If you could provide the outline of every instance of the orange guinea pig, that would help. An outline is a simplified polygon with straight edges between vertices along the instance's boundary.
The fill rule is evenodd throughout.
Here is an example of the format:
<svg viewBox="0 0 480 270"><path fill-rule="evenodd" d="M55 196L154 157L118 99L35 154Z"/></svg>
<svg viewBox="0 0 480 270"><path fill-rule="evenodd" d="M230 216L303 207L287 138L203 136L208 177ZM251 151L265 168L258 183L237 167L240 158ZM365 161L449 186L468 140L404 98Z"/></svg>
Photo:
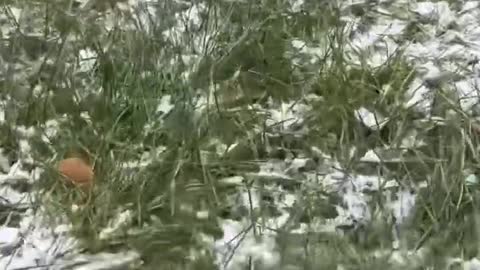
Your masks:
<svg viewBox="0 0 480 270"><path fill-rule="evenodd" d="M92 167L88 164L83 159L76 157L72 157L61 160L58 165L58 169L59 173L76 186L89 190L93 186L94 174Z"/></svg>

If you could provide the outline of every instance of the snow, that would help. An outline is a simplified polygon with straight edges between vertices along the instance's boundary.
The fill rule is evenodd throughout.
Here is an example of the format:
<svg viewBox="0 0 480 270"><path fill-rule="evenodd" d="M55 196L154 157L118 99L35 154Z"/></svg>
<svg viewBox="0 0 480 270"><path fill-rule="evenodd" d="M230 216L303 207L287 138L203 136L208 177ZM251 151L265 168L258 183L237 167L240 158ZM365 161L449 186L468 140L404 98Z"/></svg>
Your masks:
<svg viewBox="0 0 480 270"><path fill-rule="evenodd" d="M447 1L412 3L408 1L397 1L392 7L410 9L410 18L415 18L422 28L425 40L405 45L398 44L393 40L398 40L405 31L408 21L380 15L376 23L365 33L357 33L352 41L350 53L355 64L355 51L366 51L370 52L369 65L375 67L382 65L389 56L388 52L393 52L402 47L405 56L415 67L418 73L405 96L406 100L404 106L422 112L426 118L430 117L435 88L443 84L453 85L457 92L461 108L471 114L479 100L478 87L478 68L467 64L472 61L478 61L479 56L480 38L477 18L480 13L477 1L465 2L461 11L457 12L451 9ZM367 223L373 217L367 205L368 197L364 192L380 190L382 183L386 183L384 188L398 187L394 180L386 180L374 175L363 175L349 176L344 174L338 164L333 164L337 169L326 175L320 182L331 191L342 192L344 206L336 206L339 216L334 220L335 225L349 223ZM400 189L396 194L396 200L390 200L387 206L398 225L406 222L415 204L416 194L407 189ZM358 108L356 116L365 126L375 130L381 129L388 119L364 107ZM272 110L268 124L281 123L283 129L288 129L288 124L296 119L296 115L283 109L289 106L280 106L281 110ZM266 178L287 180L286 170L287 164L263 165L259 175ZM291 45L301 53L311 55L311 59L315 59L322 55L322 48L311 48L301 40L293 40ZM223 227L227 237L217 243L225 243L232 239L241 229L238 224L225 223ZM416 132L412 130L402 142L403 147L412 148L423 143L416 140ZM369 150L361 161L380 163L382 159L373 150ZM468 262L463 269L477 269L478 262ZM342 19L355 25L357 21L351 18ZM300 9L302 4L294 4L296 10ZM385 9L381 11L387 15L392 13ZM343 1L345 7L353 3ZM236 269L232 261L232 269ZM286 219L283 214L280 219Z"/></svg>
<svg viewBox="0 0 480 270"><path fill-rule="evenodd" d="M9 218L0 230L0 243L3 256L0 259L0 269L15 269L27 267L42 266L52 264L55 260L59 253L65 252L72 247L75 241L65 234L66 231L57 229L52 231L46 223L40 210L35 212L29 207L22 215L19 227L9 227ZM26 171L21 168L21 162L17 162L11 168L7 175L0 175L1 186L0 191L0 196L2 199L2 204L18 209L19 212L26 207L19 207L23 205L28 207L32 206L33 198L30 193L17 191L10 186L16 181L30 178L32 174Z"/></svg>
<svg viewBox="0 0 480 270"><path fill-rule="evenodd" d="M80 264L75 269L109 269L113 267L128 264L138 259L138 254L132 251L125 254L113 254L102 253L90 256L80 255L78 249L77 240L70 235L71 226L64 217L59 217L53 228L46 218L45 210L43 206L33 210L35 203L33 193L21 193L10 187L12 180L29 178L29 183L38 178L39 169L35 169L30 173L21 168L21 162L17 162L10 170L8 174L0 175L0 196L2 205L12 207L24 212L21 217L18 227L11 227L8 221L0 229L0 269L10 270L27 268L44 269L64 269L65 265ZM130 212L125 211L120 213L116 221L112 221L110 233L112 233L130 220Z"/></svg>
<svg viewBox="0 0 480 270"><path fill-rule="evenodd" d="M271 235L266 234L260 235L254 235L254 229L250 226L249 226L247 221L241 222L230 220L226 220L222 222L222 228L224 228L224 234L223 239L215 242L215 249L218 255L217 258L217 263L222 270L228 269L237 270L244 269L248 264L250 257L253 262L261 262L262 265L268 269L278 264L280 260L280 255L275 249L275 238Z"/></svg>
<svg viewBox="0 0 480 270"><path fill-rule="evenodd" d="M20 244L21 240L20 234L18 228L4 227L0 229L0 253L3 254L7 254L11 253L14 249L16 247Z"/></svg>
<svg viewBox="0 0 480 270"><path fill-rule="evenodd" d="M172 28L164 31L162 34L165 38L170 40L174 42L174 44L183 44L185 47L184 37L187 28L191 31L197 31L201 25L201 13L207 9L203 3L197 3L199 4L194 4L186 10L179 13L175 14L176 22L175 26ZM205 37L201 36L195 36L192 43L195 51L203 53L208 53L208 43L210 38L207 34Z"/></svg>
<svg viewBox="0 0 480 270"><path fill-rule="evenodd" d="M83 49L79 51L79 59L80 65L79 72L87 72L93 70L93 68L95 64L97 56L95 52L93 50L89 49Z"/></svg>
<svg viewBox="0 0 480 270"><path fill-rule="evenodd" d="M384 127L387 122L388 122L388 118L386 118L377 113L372 112L367 109L363 107L362 107L358 109L357 109L355 115L360 122L361 122L367 127L373 130L378 130Z"/></svg>
<svg viewBox="0 0 480 270"><path fill-rule="evenodd" d="M460 11L453 10L447 1L426 1L420 2L397 1L389 7L381 8L376 23L365 32L356 31L347 53L354 64L360 64L359 52L369 55L368 64L372 67L379 67L399 48L418 73L406 93L404 106L421 112L426 119L431 116L433 93L442 85L451 85L458 96L461 109L468 114L474 114L480 101L478 88L480 69L476 63L480 57L479 3L475 1L464 2ZM38 266L38 269L47 269L46 265L82 263L77 269L105 269L112 266L112 262L124 264L138 258L138 254L132 252L117 254L78 255L67 262L63 257L67 253L75 254L76 240L69 236L70 224L66 223L48 226L41 208L33 210L34 193L15 190L13 183L23 181L32 184L39 176L39 168L29 171L22 170L23 163L32 163L30 139L35 133L35 129L18 126L16 130L20 138L18 147L22 158L11 166L0 148L0 167L4 174L0 174L0 195L2 204L25 210L25 205L31 208L22 213L19 228L4 223L0 230L0 268L5 270ZM265 221L269 227L279 228L285 225L290 217L290 213L284 209L294 206L300 198L298 194L289 193L279 186L288 182L302 182L303 188L308 189L316 184L318 188L342 195L342 204L335 206L339 216L318 226L318 231L334 231L339 225L366 224L372 220L373 214L368 206L369 193L395 187L395 179L388 179L375 175L348 175L343 168L324 153L320 153L329 169L325 174L312 176L304 183L297 179L310 160L300 157L279 161L273 160L262 163L259 172L222 179L222 184L241 186L246 178L258 180L276 180L267 188L276 189L282 196L274 197L275 203L282 206L280 217ZM227 219L220 222L224 232L224 237L214 243L218 264L225 270L244 269L249 257L268 268L274 268L280 260L273 233L261 230L249 220L236 221ZM301 135L304 131L296 129L304 122L304 113L310 109L306 104L289 102L280 104L270 104L266 125L274 130ZM200 15L206 8L198 3L176 15L177 21L173 28L164 31L162 35L181 44L186 27L197 29L201 24ZM395 200L390 200L387 206L398 225L407 222L416 200L416 194L407 189L399 189ZM372 130L378 130L391 120L372 109L359 107L355 115L359 121ZM316 46L295 38L290 44L299 54L308 55L312 65L325 55L326 47ZM260 194L253 188L240 194L236 203L254 211L260 204ZM419 24L422 32L418 42L405 44L398 43L410 22ZM118 212L117 218L101 234L101 238L106 238L131 220L131 212ZM79 51L80 71L88 71L93 67L96 55L93 51L87 49ZM135 19L136 24L147 25L148 16L153 16L154 8L143 0L143 11ZM171 97L166 95L158 105L157 112L166 114L172 110ZM362 162L382 163L383 159L370 148L362 158ZM419 144L414 130L401 142L404 148L413 148ZM207 54L208 47L203 41L207 39L196 38L193 43L194 51ZM55 136L58 123L53 120L46 123L46 139ZM464 269L480 269L480 263L476 258L464 263ZM305 1L290 1L292 12L301 12ZM350 24L352 29L358 29L360 22L349 16L341 19ZM393 18L394 9L408 10L402 17L412 20ZM181 57L189 65L194 66L196 59L194 54ZM128 4L120 3L121 11L141 4L130 0ZM21 19L21 9L10 8L10 12L16 20ZM113 13L107 20L109 29L118 24ZM479 181L473 174L465 179L470 186ZM362 1L341 1L344 9ZM391 260L403 261L403 257L395 252ZM302 225L293 232L304 233L307 226ZM2 25L1 36L8 36L8 32ZM0 113L0 122L5 122L5 111ZM202 218L208 217L208 213L198 213ZM297 63L305 60L295 59Z"/></svg>
<svg viewBox="0 0 480 270"><path fill-rule="evenodd" d="M52 264L55 260L59 253L64 252L71 248L74 242L72 239L65 238L65 236L55 235L51 232L49 228L41 225L42 220L34 216L33 211L27 211L25 217L21 220L20 229L14 228L3 228L3 232L11 234L10 242L12 246L15 245L15 250L10 254L6 254L0 260L0 265L2 269L15 269L25 267L43 266ZM8 232L4 230L9 230Z"/></svg>
<svg viewBox="0 0 480 270"><path fill-rule="evenodd" d="M107 227L102 230L99 234L99 239L103 239L102 240L111 238L114 234L118 233L130 223L132 219L132 213L129 209L124 211L119 211L114 219L112 219Z"/></svg>

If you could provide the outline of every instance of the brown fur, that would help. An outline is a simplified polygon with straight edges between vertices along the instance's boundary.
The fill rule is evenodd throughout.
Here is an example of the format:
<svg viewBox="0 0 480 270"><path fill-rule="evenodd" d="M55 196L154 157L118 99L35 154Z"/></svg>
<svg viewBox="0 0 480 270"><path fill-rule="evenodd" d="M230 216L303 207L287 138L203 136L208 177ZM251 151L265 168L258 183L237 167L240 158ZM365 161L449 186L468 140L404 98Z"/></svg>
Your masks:
<svg viewBox="0 0 480 270"><path fill-rule="evenodd" d="M76 186L80 187L85 190L89 190L92 188L94 179L94 173L92 167L86 162L82 158L76 157L72 157L61 160L58 165L58 169L59 173L63 175L68 181Z"/></svg>

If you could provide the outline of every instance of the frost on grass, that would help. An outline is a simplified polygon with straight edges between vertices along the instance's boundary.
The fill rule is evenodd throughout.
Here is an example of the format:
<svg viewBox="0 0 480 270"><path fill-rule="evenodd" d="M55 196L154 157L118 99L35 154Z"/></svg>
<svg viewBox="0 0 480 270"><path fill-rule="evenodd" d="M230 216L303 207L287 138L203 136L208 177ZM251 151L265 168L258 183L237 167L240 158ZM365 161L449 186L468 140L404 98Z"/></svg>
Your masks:
<svg viewBox="0 0 480 270"><path fill-rule="evenodd" d="M339 15L331 20L343 29L322 29L322 38L315 38L308 26L287 32L298 20L306 18L315 2L289 1L286 12L274 12L263 22L258 39L255 27L239 27L244 33L234 37L227 29L252 11L235 13L246 2L230 0L220 24L212 20L218 9L205 2L190 4L185 1L172 1L176 9L168 22L158 23L160 17L168 17L150 1L123 1L98 16L94 10L78 20L80 26L92 21L100 32L118 34L122 38L125 33L143 33L134 38L144 38L146 34L154 35L168 47L182 48L182 53L161 51L162 58L145 59L133 53L132 61L150 60L156 68L182 66L172 85L141 86L150 89L173 90L158 99L157 103L142 107L147 98L120 112L139 113L136 109L149 107L152 111L136 133L156 134L169 123L168 131L182 130L179 137L190 139L213 128L219 118L230 124L228 128L222 127L226 138L214 137L199 141L206 145L195 145L195 163L201 163L204 183L195 176L185 181L185 187L197 192L205 187L214 194L213 205L229 204L228 217L216 218L224 234L210 243L217 265L222 269L242 269L254 263L266 269L278 269L289 254L284 254L280 239L291 237L301 240L312 235L350 242L347 250L369 250L358 256L389 257L389 261L407 267L411 257L423 255L402 243L421 190L431 180L429 174L410 180L410 175L422 170L427 161L415 155L431 144L428 131L447 126L457 115L474 115L477 109L478 97L478 3L470 0L455 8L446 1L412 3L408 1L380 1L373 6L362 1L338 1ZM18 137L17 145L21 161L10 169L8 159L0 160L2 170L0 195L4 198L3 203L14 210L0 233L1 264L19 267L55 263L61 259L64 265L77 264L82 269L101 269L106 261L116 261L113 254L95 256L79 255L68 257L64 253L71 250L75 241L68 237L70 226L67 222L54 229L42 227L42 207L28 210L32 193L27 187L35 183L32 173L17 171L21 164L33 165L37 161L31 153L35 146L34 139L38 134L46 145L59 138L59 129L71 119L49 115L39 122L42 132L31 127L32 123L12 127ZM59 77L82 77L70 83L76 87L70 105L87 104L81 111L81 117L89 128L98 124L94 113L107 103L94 107L95 98L108 90L93 79L97 67L106 77L125 70L115 59L125 56L125 50L115 51L116 45L98 36L100 47L75 49L69 42L80 42L75 35L68 35L64 54L68 63L61 71L75 67L75 73L62 73ZM132 159L122 162L121 176L128 179L114 179L113 184L129 183L153 167L154 163L172 151L172 147L161 143L145 150L145 143L127 143L130 148L123 152L144 151ZM177 93L188 92L174 87L181 83L178 77L187 80L197 67L208 74L207 87L199 83L191 93L197 96L193 116L179 109ZM134 214L121 205L99 237L108 240L131 225ZM229 58L227 79L210 81L211 66L196 65L206 54L223 59L236 53L239 59ZM33 59L52 67L56 61L30 54L11 66L23 72L15 81L23 81L36 65ZM376 233L378 222L384 226L393 243L368 242L368 237L360 241L359 232ZM175 210L175 200L165 209L189 212L198 210L195 217L207 221L215 211L183 203ZM447 91L448 104L458 104L462 111L438 116L436 98ZM323 247L322 265L330 258L338 268L355 257L347 252L330 253ZM11 18L19 22L45 16L33 16L33 12L11 7L1 21ZM299 94L295 101L272 97L286 85ZM221 90L233 95L232 107L213 102ZM17 117L18 111L8 109L1 115L0 124L5 125ZM295 68L279 75L268 68L279 64L283 66L291 65ZM7 97L1 108L20 108L22 103ZM182 181L171 181L166 185L176 196ZM159 75L152 71L141 73L141 80L155 80ZM41 97L50 86L35 85L35 97ZM169 179L156 172L145 183ZM165 204L164 194L155 194L154 206ZM465 171L467 185L475 185L475 175ZM364 248L379 243L385 249L394 248L396 252ZM93 132L96 139L115 135L112 129L100 134ZM134 252L117 255L128 261L139 256ZM184 149L185 142L176 137L175 151ZM15 32L2 26L1 35L7 38ZM232 169L245 163L255 168L242 171ZM286 77L292 75L293 80L279 83L275 76ZM212 182L228 190L228 194L220 194ZM260 91L251 97L243 92L252 88ZM79 8L85 8L96 1L82 1ZM211 40L228 40L218 48ZM234 105L250 99L257 104ZM125 104L137 100L119 96ZM184 165L188 155L183 155L177 164ZM316 254L301 257L306 261L316 258ZM62 36L52 30L52 41ZM37 40L40 35L28 33L29 38ZM69 84L61 82L61 95ZM54 110L66 109L56 102ZM162 57L168 53L176 55L168 59ZM49 92L45 95L52 99L57 96ZM36 108L37 116L46 108ZM131 81L127 75L119 81ZM468 267L479 263L472 259ZM9 225L16 220L18 226Z"/></svg>
<svg viewBox="0 0 480 270"><path fill-rule="evenodd" d="M478 17L478 3L471 1L465 2L461 8L454 10L451 4L445 1L432 2L424 1L412 5L406 1L398 1L393 5L377 6L378 13L371 25L362 25L361 18L356 18L350 14L342 19L353 24L352 40L346 53L352 60L352 65L365 65L365 60L369 68L378 68L384 65L394 54L398 52L413 64L416 76L411 83L405 82L408 88L402 98L404 108L418 112L425 121L437 126L442 124L428 119L435 114L434 99L440 88L453 92L454 99L449 100L470 115L475 115L478 102L477 78L478 46L478 22L472 18ZM349 172L343 167L335 172L330 172L319 182L328 187L330 192L340 194L343 200L336 207L338 214L335 226L349 223L353 226L369 224L375 216L372 210L371 192L384 193L388 202L385 206L395 224L395 229L401 228L402 223L408 223L415 205L417 194L413 191L425 186L425 181L409 187L399 187L398 183L400 179L387 179L374 175L361 175ZM387 145L366 151L360 161L372 164L400 164L408 162L405 158L407 150L426 146L425 138L420 137L418 130L412 129L401 139L400 144L403 150ZM271 161L260 167L261 171L255 175L257 180L273 182L280 185L297 180L290 177L287 168L295 165L287 160ZM392 119L385 119L381 114L359 106L355 115L362 124L374 131L382 130ZM291 132L288 128L295 118L286 114L281 104L279 111L273 111L269 125L273 126L276 121L279 129L285 132ZM322 54L322 48L313 50L300 40L296 40L291 44L299 53L310 54L311 58L305 58L313 63ZM411 32L414 27L422 29L415 33ZM352 7L344 1L345 10ZM380 91L392 91L387 86ZM468 181L472 182L473 176L469 176ZM299 194L295 194L296 199L300 199ZM362 1L358 1L357 5L362 5ZM404 10L410 10L407 16ZM332 166L339 166L333 161ZM380 92L381 96L388 93ZM296 59L296 63L303 63ZM302 179L300 183L307 182Z"/></svg>
<svg viewBox="0 0 480 270"><path fill-rule="evenodd" d="M418 110L429 114L433 96L427 93L435 90L429 89L445 82L453 83L459 97L462 110L472 111L474 104L478 103L478 96L475 92L477 83L476 74L479 43L475 18L478 16L478 10L473 8L479 4L473 1L467 1L460 11L454 11L447 1L430 2L424 1L411 6L412 14L416 18L412 21L393 19L389 16L396 13L396 9L386 10L385 16L379 16L369 31L363 33L359 32L353 42L355 48L365 50L372 50L372 59L378 59L381 55L385 58L377 63L370 63L374 66L384 63L389 56L389 52L394 52L400 49L404 50L403 55L413 63L414 63L419 71L420 81L412 84L406 104L414 105ZM411 27L416 26L421 28L421 32L415 33L418 37L415 43L404 45L392 41L405 38L409 30L407 26ZM431 101L425 105L421 105L419 101L423 103Z"/></svg>
<svg viewBox="0 0 480 270"><path fill-rule="evenodd" d="M81 258L78 242L71 234L71 225L65 217L57 216L53 226L46 209L36 200L38 191L33 188L34 182L39 180L38 167L31 171L23 169L20 161L11 166L7 174L0 175L0 188L1 208L7 210L7 215L2 218L3 223L0 232L0 268L5 270L22 269L64 269L67 265L71 265L77 269L103 269L97 265L112 267L112 260L116 260L116 265L122 265L129 264L138 259L136 255L102 254L98 256L91 256L86 260ZM126 219L120 216L121 222ZM106 260L101 256L108 256ZM118 228L117 224L111 225Z"/></svg>
<svg viewBox="0 0 480 270"><path fill-rule="evenodd" d="M50 228L45 220L42 206L33 211L33 206L38 203L34 199L31 187L33 175L20 167L18 163L11 167L9 173L1 177L2 194L1 195L3 208L11 209L8 215L4 220L4 224L0 230L2 255L0 259L0 266L4 269L18 269L32 267L44 268L54 264L56 260L75 246L75 240L68 236L68 226L64 225L60 225L55 228ZM23 185L19 185L19 181L23 181Z"/></svg>

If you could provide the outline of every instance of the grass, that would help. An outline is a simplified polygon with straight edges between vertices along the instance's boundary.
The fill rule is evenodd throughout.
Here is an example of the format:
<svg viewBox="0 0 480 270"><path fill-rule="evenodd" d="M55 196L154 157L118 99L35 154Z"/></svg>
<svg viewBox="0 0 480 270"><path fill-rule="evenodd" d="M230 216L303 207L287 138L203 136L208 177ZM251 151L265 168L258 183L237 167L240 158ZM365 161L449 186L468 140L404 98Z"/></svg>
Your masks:
<svg viewBox="0 0 480 270"><path fill-rule="evenodd" d="M351 174L367 171L398 181L399 186L417 189L416 183L427 181L428 187L417 191L419 195L414 216L401 232L402 244L411 249L426 249L428 255L421 260L409 259L409 269L422 269L420 265L443 266L447 256L477 257L476 207L477 192L464 185L465 169L476 171L478 160L476 135L471 134L470 119L459 111L451 90L446 85L437 91L435 115L447 117L452 110L457 112L442 126L425 125L418 120L423 117L410 108L405 108L405 95L415 75L414 69L404 58L401 50L391 55L383 65L374 68L367 63L368 55L358 54L359 64L348 57L349 26L339 19L342 11L328 1L309 2L304 12L291 12L286 3L271 1L257 3L202 1L201 24L185 23L186 32L174 39L161 33L177 23L171 16L188 8L174 1L159 2L164 16L149 18L142 25L137 14L122 11L124 21L136 23L134 28L104 27L112 17L102 14L100 10L76 8L70 0L53 2L19 1L2 9L14 33L2 41L3 60L19 68L2 75L2 98L5 102L6 121L2 124L2 146L14 157L19 141L14 129L15 125L34 126L38 133L29 139L35 161L47 169L38 186L42 203L53 217L64 213L73 224L73 232L88 252L131 249L139 250L144 263L140 269L214 269L214 257L200 236L205 234L217 240L223 234L217 218L246 218L256 224L274 217L281 206L263 201L258 210L237 209L230 199L240 188L257 191L275 201L279 193L295 194L298 204L292 210L291 225L276 233L283 269L330 269L340 265L345 269L393 269L404 267L388 260L391 253L376 255L376 251L391 249L391 214L384 208L388 198L387 189L373 192L368 206L375 215L372 222L359 229L337 234L310 232L299 237L291 232L301 222L323 221L337 215L334 205L341 204L338 194L331 194L319 184L307 181L316 169L295 174L295 185L282 180L253 177L265 160L305 157L319 166L329 161L315 154L312 145L329 155ZM96 186L90 204L73 212L72 205L81 203L81 194L60 184L53 166L65 152L74 147L83 147L91 152L95 164ZM368 150L388 146L399 153L401 141L412 131L426 142L425 146L411 149L401 156L406 162L366 164L361 159ZM279 124L269 125L272 117L267 109L275 109L288 102L308 105L302 126L307 132L299 137ZM356 120L355 113L361 106L390 117L388 123L379 131L370 130ZM129 210L133 217L130 223L111 239L100 239L99 235L119 211ZM92 69L80 70L79 51L87 48L96 55ZM322 53L315 58L290 44L294 39L303 41L309 48L320 44ZM57 135L42 140L47 120L58 120ZM240 175L245 181L238 186L224 185L221 179ZM168 96L173 107L170 111L157 110L159 103ZM12 6L29 13L20 22L14 19ZM125 162L135 162L131 169L124 167ZM193 64L185 62L186 56L193 56ZM415 37L405 36L406 41Z"/></svg>

